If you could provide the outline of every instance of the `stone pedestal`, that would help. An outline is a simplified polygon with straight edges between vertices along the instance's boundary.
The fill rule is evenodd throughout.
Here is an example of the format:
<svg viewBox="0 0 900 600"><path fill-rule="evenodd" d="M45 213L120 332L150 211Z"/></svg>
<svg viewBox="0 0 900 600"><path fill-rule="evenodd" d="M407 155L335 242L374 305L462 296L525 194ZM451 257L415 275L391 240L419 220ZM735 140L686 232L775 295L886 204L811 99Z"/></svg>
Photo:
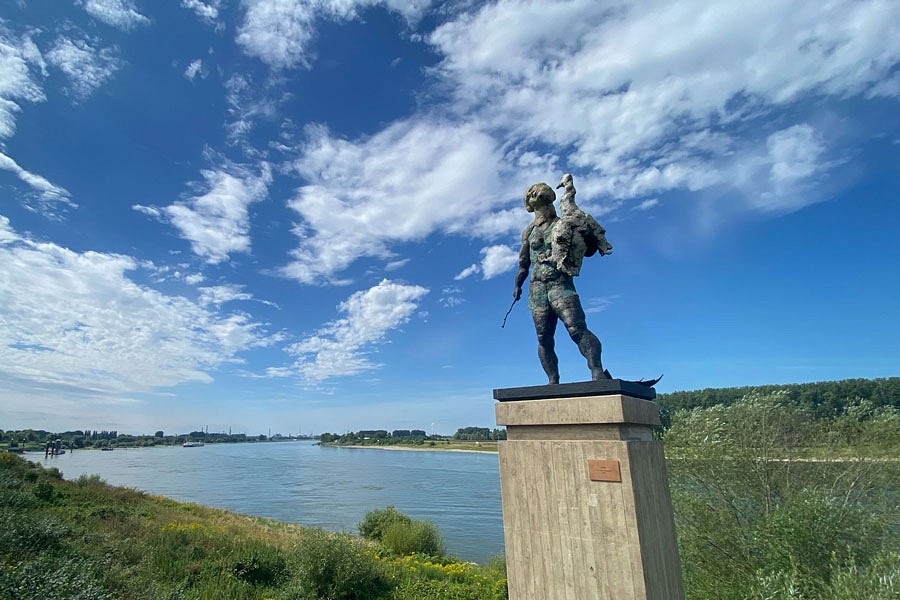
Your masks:
<svg viewBox="0 0 900 600"><path fill-rule="evenodd" d="M652 440L651 427L660 423L653 389L613 380L609 381L494 390L497 424L507 426L507 441L499 444L501 490L510 600L678 600L684 596L662 443Z"/></svg>

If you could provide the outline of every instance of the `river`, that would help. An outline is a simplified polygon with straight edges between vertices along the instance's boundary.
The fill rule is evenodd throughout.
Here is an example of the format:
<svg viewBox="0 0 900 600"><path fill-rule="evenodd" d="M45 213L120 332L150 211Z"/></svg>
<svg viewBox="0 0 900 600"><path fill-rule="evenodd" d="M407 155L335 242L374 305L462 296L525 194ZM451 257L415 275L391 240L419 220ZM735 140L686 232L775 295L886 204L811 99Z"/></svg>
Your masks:
<svg viewBox="0 0 900 600"><path fill-rule="evenodd" d="M68 480L95 473L110 484L241 513L342 532L357 533L356 527L366 511L390 505L414 518L433 520L443 533L449 554L480 563L504 551L497 454L323 447L307 441L273 443L211 444L188 449L176 446L116 450L112 452L81 450L42 460L46 466L56 466Z"/></svg>

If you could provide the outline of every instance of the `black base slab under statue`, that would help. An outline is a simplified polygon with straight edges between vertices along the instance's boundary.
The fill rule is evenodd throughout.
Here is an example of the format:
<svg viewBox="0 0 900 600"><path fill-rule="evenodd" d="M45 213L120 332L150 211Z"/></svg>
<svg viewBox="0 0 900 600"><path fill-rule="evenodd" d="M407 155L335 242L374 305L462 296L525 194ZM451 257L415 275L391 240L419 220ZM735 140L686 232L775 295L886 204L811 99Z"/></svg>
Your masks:
<svg viewBox="0 0 900 600"><path fill-rule="evenodd" d="M599 396L620 394L648 400L654 400L657 392L645 382L628 381L619 379L604 379L604 380L509 388L493 389L493 398L501 402L510 401L572 397Z"/></svg>

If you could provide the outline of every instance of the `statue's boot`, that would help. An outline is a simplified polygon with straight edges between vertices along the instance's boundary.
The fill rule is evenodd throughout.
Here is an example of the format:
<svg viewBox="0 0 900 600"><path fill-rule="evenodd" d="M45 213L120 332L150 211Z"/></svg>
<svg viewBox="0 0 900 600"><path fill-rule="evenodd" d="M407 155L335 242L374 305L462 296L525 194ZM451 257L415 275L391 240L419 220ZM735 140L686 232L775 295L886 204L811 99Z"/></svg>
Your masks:
<svg viewBox="0 0 900 600"><path fill-rule="evenodd" d="M612 379L612 377L608 370L603 369L602 365L591 369L592 380L596 381L608 379Z"/></svg>

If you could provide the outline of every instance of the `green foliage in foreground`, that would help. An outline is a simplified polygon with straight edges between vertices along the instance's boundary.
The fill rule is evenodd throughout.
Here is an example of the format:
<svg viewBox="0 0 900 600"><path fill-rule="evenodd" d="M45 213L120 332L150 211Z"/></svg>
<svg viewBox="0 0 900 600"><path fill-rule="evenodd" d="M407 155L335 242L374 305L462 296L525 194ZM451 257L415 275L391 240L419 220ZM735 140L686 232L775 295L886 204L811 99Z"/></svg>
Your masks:
<svg viewBox="0 0 900 600"><path fill-rule="evenodd" d="M880 444L876 436L869 438L865 431L896 435L900 428L900 416L890 408L857 410L848 420L812 421L808 410L777 394L753 394L735 404L675 412L665 440L687 598L699 600L792 599L876 599L900 598L900 464L895 457L883 459L867 458L866 442ZM823 458L806 447L834 435L846 441L842 429L853 428L857 446L844 446L839 458Z"/></svg>
<svg viewBox="0 0 900 600"><path fill-rule="evenodd" d="M132 490L107 486L96 475L71 482L62 481L56 469L46 469L8 453L0 453L0 598L14 600L72 599L76 600L165 599L422 600L426 599L499 600L506 598L505 571L495 563L483 567L440 556L440 545L430 545L431 555L398 555L380 543L360 538L323 532L155 497ZM414 528L432 524L405 518L413 528L410 540L427 544L431 533Z"/></svg>
<svg viewBox="0 0 900 600"><path fill-rule="evenodd" d="M381 541L386 530L390 527L397 524L402 525L412 525L412 519L399 511L393 506L387 506L386 508L368 511L364 516L363 520L358 524L358 530L361 536L377 541Z"/></svg>
<svg viewBox="0 0 900 600"><path fill-rule="evenodd" d="M431 556L442 556L445 551L443 540L438 528L431 521L413 520L396 510L392 505L384 509L369 511L358 527L360 534L364 537L381 543L385 549L394 554L401 556L415 554L419 554Z"/></svg>

